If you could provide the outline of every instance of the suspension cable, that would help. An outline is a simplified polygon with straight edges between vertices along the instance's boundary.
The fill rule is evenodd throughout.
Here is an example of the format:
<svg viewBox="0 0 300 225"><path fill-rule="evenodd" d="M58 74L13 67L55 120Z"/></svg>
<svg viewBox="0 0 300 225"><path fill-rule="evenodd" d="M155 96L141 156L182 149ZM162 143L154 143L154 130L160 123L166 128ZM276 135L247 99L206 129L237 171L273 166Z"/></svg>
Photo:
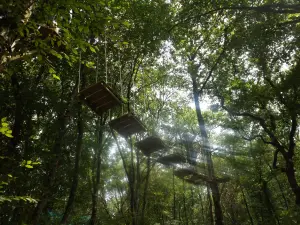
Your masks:
<svg viewBox="0 0 300 225"><path fill-rule="evenodd" d="M106 30L106 26L104 29L104 45L105 59L105 72L106 84L108 80L108 73L107 58L107 43Z"/></svg>
<svg viewBox="0 0 300 225"><path fill-rule="evenodd" d="M97 57L96 68L96 84L98 81L98 75L99 61L99 57L97 53Z"/></svg>
<svg viewBox="0 0 300 225"><path fill-rule="evenodd" d="M119 74L120 90L120 95L122 98L123 92L123 87L122 74L122 70L121 59L120 48L118 49L118 53L119 69ZM123 116L123 103L121 109L121 111Z"/></svg>
<svg viewBox="0 0 300 225"><path fill-rule="evenodd" d="M81 49L79 52L79 65L78 80L78 94L80 89L81 75Z"/></svg>

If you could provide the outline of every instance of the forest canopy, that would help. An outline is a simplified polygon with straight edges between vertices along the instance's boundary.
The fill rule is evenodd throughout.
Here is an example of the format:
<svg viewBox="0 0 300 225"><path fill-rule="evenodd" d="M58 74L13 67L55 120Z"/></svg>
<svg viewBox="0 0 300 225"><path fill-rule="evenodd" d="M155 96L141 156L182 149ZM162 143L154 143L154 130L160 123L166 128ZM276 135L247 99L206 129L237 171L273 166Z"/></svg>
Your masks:
<svg viewBox="0 0 300 225"><path fill-rule="evenodd" d="M229 224L252 225L300 225L299 125L300 103L300 3L293 0L244 1L132 0L70 0L62 1L8 0L0 5L0 224L7 225L97 224L134 225L171 225L180 224L225 225Z"/></svg>

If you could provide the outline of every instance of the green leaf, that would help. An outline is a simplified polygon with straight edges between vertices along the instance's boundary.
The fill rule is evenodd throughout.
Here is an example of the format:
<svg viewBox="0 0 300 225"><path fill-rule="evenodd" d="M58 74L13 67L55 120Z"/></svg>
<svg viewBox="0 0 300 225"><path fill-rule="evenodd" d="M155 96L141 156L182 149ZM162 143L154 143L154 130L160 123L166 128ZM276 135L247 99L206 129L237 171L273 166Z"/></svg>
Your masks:
<svg viewBox="0 0 300 225"><path fill-rule="evenodd" d="M26 168L30 168L30 169L34 167L30 165L25 165Z"/></svg>
<svg viewBox="0 0 300 225"><path fill-rule="evenodd" d="M1 119L1 122L6 122L7 118L5 117Z"/></svg>
<svg viewBox="0 0 300 225"><path fill-rule="evenodd" d="M4 127L8 127L9 124L4 122L5 123L2 123L3 128Z"/></svg>
<svg viewBox="0 0 300 225"><path fill-rule="evenodd" d="M28 163L26 164L31 164L33 162L30 160L26 162Z"/></svg>
<svg viewBox="0 0 300 225"><path fill-rule="evenodd" d="M10 138L14 138L13 137L11 134L7 133L5 133L5 137L6 136Z"/></svg>
<svg viewBox="0 0 300 225"><path fill-rule="evenodd" d="M4 134L5 133L8 131L6 130L10 130L6 127L1 127L0 130L0 132Z"/></svg>
<svg viewBox="0 0 300 225"><path fill-rule="evenodd" d="M91 52L96 53L96 51L94 47L90 46L89 49L90 47Z"/></svg>
<svg viewBox="0 0 300 225"><path fill-rule="evenodd" d="M125 21L121 23L128 28L132 25L127 21Z"/></svg>
<svg viewBox="0 0 300 225"><path fill-rule="evenodd" d="M60 80L60 77L55 74L52 74L53 78L59 80Z"/></svg>
<svg viewBox="0 0 300 225"><path fill-rule="evenodd" d="M56 50L51 49L50 52L50 53L60 59L62 59L62 55L55 51Z"/></svg>
<svg viewBox="0 0 300 225"><path fill-rule="evenodd" d="M10 174L8 174L8 177L12 178L13 176Z"/></svg>

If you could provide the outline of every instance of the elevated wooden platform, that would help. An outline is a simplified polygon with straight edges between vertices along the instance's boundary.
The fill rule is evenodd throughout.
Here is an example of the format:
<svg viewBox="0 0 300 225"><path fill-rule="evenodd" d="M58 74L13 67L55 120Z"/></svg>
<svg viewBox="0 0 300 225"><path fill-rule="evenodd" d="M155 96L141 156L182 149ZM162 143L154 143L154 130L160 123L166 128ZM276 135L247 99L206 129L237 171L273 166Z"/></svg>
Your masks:
<svg viewBox="0 0 300 225"><path fill-rule="evenodd" d="M183 179L189 183L191 183L197 185L201 185L204 183L224 183L229 181L230 179L230 178L225 176L221 177L215 177L212 179L210 179L207 175L198 173L198 172L192 169L188 168L182 168L184 169L179 169L175 171L174 172L175 176L179 177L179 178Z"/></svg>
<svg viewBox="0 0 300 225"><path fill-rule="evenodd" d="M159 138L154 136L150 136L145 139L141 141L140 141L135 144L138 149L142 151L144 155L148 156L154 152L164 149L166 147L162 140Z"/></svg>
<svg viewBox="0 0 300 225"><path fill-rule="evenodd" d="M173 164L177 164L184 163L186 162L186 158L183 156L179 154L174 153L174 154L167 155L159 158L158 161L159 163L169 166Z"/></svg>
<svg viewBox="0 0 300 225"><path fill-rule="evenodd" d="M126 137L128 137L134 134L147 131L144 125L134 114L130 113L128 114L126 114L116 119L111 121L109 124L111 127L113 129L118 132L121 136Z"/></svg>
<svg viewBox="0 0 300 225"><path fill-rule="evenodd" d="M96 113L100 115L101 114L106 111L114 107L119 106L123 103L120 97L106 84L102 81L101 81L82 90L79 94L79 99L83 102Z"/></svg>
<svg viewBox="0 0 300 225"><path fill-rule="evenodd" d="M182 179L191 178L192 176L196 176L198 175L197 171L191 168L181 168L183 169L178 169L174 171L175 176L176 176Z"/></svg>

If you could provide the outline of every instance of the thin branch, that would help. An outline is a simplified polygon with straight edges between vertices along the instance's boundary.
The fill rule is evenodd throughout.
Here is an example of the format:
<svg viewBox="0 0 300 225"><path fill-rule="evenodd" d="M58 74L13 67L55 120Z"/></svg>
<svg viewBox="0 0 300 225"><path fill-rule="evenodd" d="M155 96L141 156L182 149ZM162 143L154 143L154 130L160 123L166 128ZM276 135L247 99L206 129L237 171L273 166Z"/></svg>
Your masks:
<svg viewBox="0 0 300 225"><path fill-rule="evenodd" d="M279 150L277 149L274 153L273 163L272 167L273 165L273 169L277 169L278 167L277 166L277 162Z"/></svg>
<svg viewBox="0 0 300 225"><path fill-rule="evenodd" d="M219 63L224 54L225 54L227 41L227 31L228 27L227 26L224 30L225 34L224 33L225 39L222 51L216 60L214 64L209 72L207 77L206 78L199 91L200 95L202 93L207 83L211 77L213 73L213 72Z"/></svg>
<svg viewBox="0 0 300 225"><path fill-rule="evenodd" d="M268 127L265 120L262 118L254 114L246 112L235 112L230 109L224 105L224 99L225 98L221 97L221 107L229 113L234 116L239 116L248 117L258 122L259 122L260 125L268 135L272 141L269 143L271 144L283 154L287 153L286 152L284 149L284 148L280 143L275 135Z"/></svg>
<svg viewBox="0 0 300 225"><path fill-rule="evenodd" d="M293 157L294 153L294 149L296 145L295 141L294 139L297 128L297 124L298 126L296 115L293 115L292 118L292 122L291 129L289 135L289 147L288 151L290 155L290 157Z"/></svg>
<svg viewBox="0 0 300 225"><path fill-rule="evenodd" d="M256 138L260 138L265 144L269 144L273 145L275 144L269 141L266 141L262 135L255 135L250 137L246 137L242 135L241 136L244 140L251 141L255 140Z"/></svg>
<svg viewBox="0 0 300 225"><path fill-rule="evenodd" d="M220 11L229 10L253 11L254 11L262 13L266 13L285 14L295 14L300 12L300 4L288 5L277 3L279 4L268 4L260 6L255 7L251 6L242 6L224 7L218 8L205 12L201 14L197 14L196 16L188 17L184 20L176 23L167 31L171 31L177 26L188 21L215 13Z"/></svg>

